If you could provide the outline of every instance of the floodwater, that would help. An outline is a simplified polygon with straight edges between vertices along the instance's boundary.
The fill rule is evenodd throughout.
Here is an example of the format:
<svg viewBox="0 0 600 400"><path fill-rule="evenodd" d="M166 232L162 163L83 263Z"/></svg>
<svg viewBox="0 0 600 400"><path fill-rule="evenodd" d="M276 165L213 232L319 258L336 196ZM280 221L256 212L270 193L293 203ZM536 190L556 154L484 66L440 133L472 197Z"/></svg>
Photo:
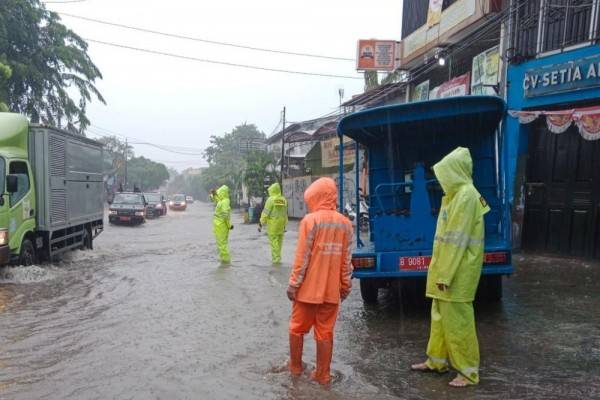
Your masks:
<svg viewBox="0 0 600 400"><path fill-rule="evenodd" d="M222 268L217 261L210 229L211 206L195 202L186 213L173 213L139 227L108 227L95 243L95 251L71 253L60 264L0 269L0 399L416 399L600 399L600 265L563 259L516 256L517 273L505 283L505 297L502 303L475 307L482 357L480 386L454 390L446 385L451 377L408 372L409 363L423 361L429 326L427 311L417 308L407 309L392 293L381 293L378 306L364 307L356 281L353 293L342 307L336 331L333 367L336 381L327 388L311 383L306 376L296 379L276 370L287 358L287 324L290 308L285 291L298 223L290 224L284 247L284 265L278 268L271 265L266 237L256 232L256 226L242 225L240 215L235 215L236 226L231 236L233 265ZM311 369L315 362L313 336L305 341L305 361Z"/></svg>

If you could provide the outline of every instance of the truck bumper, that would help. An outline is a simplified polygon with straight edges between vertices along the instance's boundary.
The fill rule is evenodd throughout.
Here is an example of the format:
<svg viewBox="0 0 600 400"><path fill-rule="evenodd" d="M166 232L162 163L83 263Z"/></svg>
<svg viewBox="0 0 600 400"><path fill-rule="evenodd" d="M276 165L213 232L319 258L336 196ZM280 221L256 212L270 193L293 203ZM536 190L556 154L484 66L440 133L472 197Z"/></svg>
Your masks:
<svg viewBox="0 0 600 400"><path fill-rule="evenodd" d="M11 257L10 247L7 245L2 245L4 246L0 246L0 265L5 265L10 263Z"/></svg>
<svg viewBox="0 0 600 400"><path fill-rule="evenodd" d="M390 279L413 278L425 278L427 275L427 271L399 271L395 272L389 271L377 271L373 269L355 269L353 273L353 278L360 279L370 279L383 278ZM511 275L514 270L512 265L487 266L483 266L482 271L482 275Z"/></svg>

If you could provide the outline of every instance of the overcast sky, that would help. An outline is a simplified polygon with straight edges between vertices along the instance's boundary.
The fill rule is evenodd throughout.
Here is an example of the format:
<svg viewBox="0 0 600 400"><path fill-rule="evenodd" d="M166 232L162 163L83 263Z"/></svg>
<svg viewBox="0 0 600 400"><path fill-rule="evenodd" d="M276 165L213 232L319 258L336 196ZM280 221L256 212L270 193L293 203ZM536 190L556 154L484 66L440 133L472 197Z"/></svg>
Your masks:
<svg viewBox="0 0 600 400"><path fill-rule="evenodd" d="M153 143L202 149L208 145L210 135L221 135L243 122L253 123L268 136L278 124L281 109L285 104L289 122L314 118L332 111L339 103L338 89L343 87L346 100L363 91L363 80L307 76L254 70L171 58L91 43L89 53L105 78L97 84L107 102L107 106L94 101L87 110L93 125L91 131L98 133L103 129ZM355 58L356 42L359 38L400 39L402 0L319 0L290 1L286 0L219 0L88 0L64 4L47 3L48 9L117 23L217 41L237 43L251 46L348 58ZM113 27L62 16L63 22L82 37L205 59L281 69L360 77L353 62L273 54L170 38ZM205 165L201 157L169 153L144 145L135 145L135 154L146 156L180 170Z"/></svg>

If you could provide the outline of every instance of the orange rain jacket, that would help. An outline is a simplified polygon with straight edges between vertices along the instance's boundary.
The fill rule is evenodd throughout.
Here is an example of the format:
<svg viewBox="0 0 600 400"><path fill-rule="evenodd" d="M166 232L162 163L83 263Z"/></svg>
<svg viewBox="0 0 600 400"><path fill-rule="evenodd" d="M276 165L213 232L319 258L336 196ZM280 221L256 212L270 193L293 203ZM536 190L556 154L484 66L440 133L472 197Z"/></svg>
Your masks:
<svg viewBox="0 0 600 400"><path fill-rule="evenodd" d="M320 178L309 186L303 195L310 213L305 216L299 225L299 238L293 267L289 282L290 286L299 288L295 300L306 303L319 304L328 303L339 304L340 297L344 298L350 293L352 268L351 261L352 225L346 217L336 211L337 191L335 182L330 178Z"/></svg>

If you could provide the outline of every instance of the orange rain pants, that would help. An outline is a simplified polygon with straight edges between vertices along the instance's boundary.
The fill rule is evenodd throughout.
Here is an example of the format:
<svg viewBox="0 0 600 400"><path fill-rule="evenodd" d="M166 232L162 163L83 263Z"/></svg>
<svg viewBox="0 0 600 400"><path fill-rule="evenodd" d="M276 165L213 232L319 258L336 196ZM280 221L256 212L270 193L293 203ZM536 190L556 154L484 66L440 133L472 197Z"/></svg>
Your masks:
<svg viewBox="0 0 600 400"><path fill-rule="evenodd" d="M305 303L298 301L294 301L292 307L292 312L290 321L289 332L293 334L300 335L307 334L314 326L314 336L317 341L326 340L333 340L333 333L337 318L339 308L339 304L326 303L318 304Z"/></svg>

